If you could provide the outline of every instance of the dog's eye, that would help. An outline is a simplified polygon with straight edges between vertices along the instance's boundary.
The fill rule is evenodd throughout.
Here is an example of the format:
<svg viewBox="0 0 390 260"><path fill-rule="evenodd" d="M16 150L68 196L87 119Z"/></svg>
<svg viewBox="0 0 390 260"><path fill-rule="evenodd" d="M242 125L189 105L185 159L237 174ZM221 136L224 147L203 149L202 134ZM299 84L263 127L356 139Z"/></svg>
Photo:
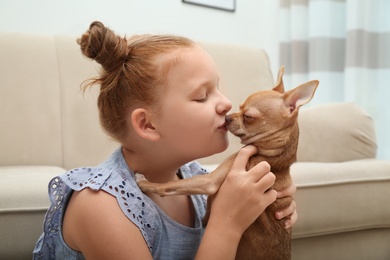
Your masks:
<svg viewBox="0 0 390 260"><path fill-rule="evenodd" d="M244 114L244 116L243 116L245 120L248 120L249 121L254 119L255 118L249 115Z"/></svg>

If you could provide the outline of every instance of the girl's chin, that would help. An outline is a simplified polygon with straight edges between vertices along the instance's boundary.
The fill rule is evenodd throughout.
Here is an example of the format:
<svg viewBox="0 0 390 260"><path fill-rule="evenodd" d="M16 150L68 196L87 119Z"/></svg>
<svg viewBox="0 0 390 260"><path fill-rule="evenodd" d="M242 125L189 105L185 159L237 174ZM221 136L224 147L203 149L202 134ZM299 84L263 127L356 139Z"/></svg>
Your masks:
<svg viewBox="0 0 390 260"><path fill-rule="evenodd" d="M196 150L201 151L198 155L197 157L199 157L197 159L208 157L213 155L216 154L224 152L228 147L229 145L229 140L226 134L225 138L222 138L218 140L218 143L214 141L207 144L207 148L203 148L202 150L199 146Z"/></svg>
<svg viewBox="0 0 390 260"><path fill-rule="evenodd" d="M222 149L220 149L222 150L217 153L223 152L228 148L229 144L229 140L226 138L225 144L224 144Z"/></svg>
<svg viewBox="0 0 390 260"><path fill-rule="evenodd" d="M228 148L229 144L229 141L226 137L226 141L225 139L224 142L217 146L214 146L215 150L214 148L212 154L208 155L209 156L223 152Z"/></svg>

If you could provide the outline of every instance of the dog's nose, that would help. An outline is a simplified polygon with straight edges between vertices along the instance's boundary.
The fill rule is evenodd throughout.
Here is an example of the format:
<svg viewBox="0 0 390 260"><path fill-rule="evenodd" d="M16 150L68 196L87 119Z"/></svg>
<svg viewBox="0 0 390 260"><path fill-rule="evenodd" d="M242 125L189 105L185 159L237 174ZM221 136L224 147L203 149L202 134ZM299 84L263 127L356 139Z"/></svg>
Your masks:
<svg viewBox="0 0 390 260"><path fill-rule="evenodd" d="M227 125L232 121L231 115L230 117L229 115L225 117L225 121Z"/></svg>

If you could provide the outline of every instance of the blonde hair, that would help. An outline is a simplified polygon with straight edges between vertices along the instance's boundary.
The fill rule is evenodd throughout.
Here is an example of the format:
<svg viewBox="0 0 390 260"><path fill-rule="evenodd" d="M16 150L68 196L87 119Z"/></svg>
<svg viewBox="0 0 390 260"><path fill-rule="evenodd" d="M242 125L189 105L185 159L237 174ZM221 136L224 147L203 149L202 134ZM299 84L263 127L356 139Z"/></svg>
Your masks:
<svg viewBox="0 0 390 260"><path fill-rule="evenodd" d="M166 79L165 76L176 60L176 56L174 52L181 49L191 47L196 45L194 42L184 37L169 35L136 35L127 39L119 36L100 22L96 21L91 23L88 31L81 36L77 41L81 48L82 53L87 57L93 59L101 65L102 69L99 76L91 79L82 86L84 90L96 84L100 85L100 91L98 99L98 106L101 124L104 130L111 136L117 140L121 141L126 130L126 123L125 119L128 112L138 106L152 107L157 105L161 86L163 86Z"/></svg>

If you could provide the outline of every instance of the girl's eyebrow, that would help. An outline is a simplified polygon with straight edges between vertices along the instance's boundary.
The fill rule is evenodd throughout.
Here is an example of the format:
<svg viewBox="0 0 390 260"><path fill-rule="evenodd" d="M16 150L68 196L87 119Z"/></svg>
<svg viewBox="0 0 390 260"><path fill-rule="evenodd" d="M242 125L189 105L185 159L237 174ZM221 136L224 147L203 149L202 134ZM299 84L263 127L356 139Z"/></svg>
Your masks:
<svg viewBox="0 0 390 260"><path fill-rule="evenodd" d="M203 91L204 90L208 88L204 85L206 84L201 84L203 85L197 85L197 86L192 88L189 92L189 95L194 95L198 94L198 93Z"/></svg>
<svg viewBox="0 0 390 260"><path fill-rule="evenodd" d="M215 86L216 84L216 87L219 91L219 82L220 78L219 75L215 83L212 79L207 79L203 81L199 84L194 85L191 87L190 94L194 94L196 92L204 90L202 89L207 89L211 86Z"/></svg>
<svg viewBox="0 0 390 260"><path fill-rule="evenodd" d="M201 82L199 85L197 81L195 85L194 83L191 88L191 92L192 92L205 88L209 85L211 81L209 80L204 80L206 81L201 81Z"/></svg>

